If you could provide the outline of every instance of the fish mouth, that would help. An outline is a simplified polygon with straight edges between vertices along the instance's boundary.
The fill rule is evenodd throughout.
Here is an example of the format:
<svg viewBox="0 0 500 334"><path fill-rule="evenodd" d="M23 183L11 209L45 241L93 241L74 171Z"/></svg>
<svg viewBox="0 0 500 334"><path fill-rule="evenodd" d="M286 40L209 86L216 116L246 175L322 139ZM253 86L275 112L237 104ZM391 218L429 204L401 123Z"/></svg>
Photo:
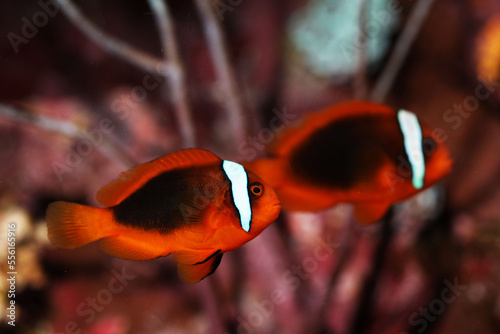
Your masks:
<svg viewBox="0 0 500 334"><path fill-rule="evenodd" d="M271 208L271 212L273 212L273 215L277 216L274 219L274 220L277 219L277 218L280 214L282 210L281 204L278 202L279 203L275 203Z"/></svg>

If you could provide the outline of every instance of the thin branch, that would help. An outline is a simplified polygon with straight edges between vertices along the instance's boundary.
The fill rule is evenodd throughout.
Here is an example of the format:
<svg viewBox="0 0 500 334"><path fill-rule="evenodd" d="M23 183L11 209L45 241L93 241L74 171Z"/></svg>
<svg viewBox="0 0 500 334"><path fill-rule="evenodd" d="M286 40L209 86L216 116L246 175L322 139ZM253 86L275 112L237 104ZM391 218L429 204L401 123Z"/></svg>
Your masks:
<svg viewBox="0 0 500 334"><path fill-rule="evenodd" d="M371 97L372 101L381 102L385 99L399 72L417 35L421 28L425 19L430 11L434 0L419 0L416 4L405 26L403 31L399 37L392 53L383 72L380 76L372 93Z"/></svg>
<svg viewBox="0 0 500 334"><path fill-rule="evenodd" d="M222 93L226 112L230 126L233 132L233 138L237 144L245 140L247 132L244 119L245 115L243 102L234 71L230 63L224 38L221 27L212 5L212 1L202 0L196 0L198 11L202 19L204 30L219 83L220 92Z"/></svg>
<svg viewBox="0 0 500 334"><path fill-rule="evenodd" d="M118 56L139 68L157 72L169 80L172 87L172 96L180 129L183 145L186 147L193 147L195 143L194 127L188 102L184 73L178 52L171 16L165 4L162 0L150 0L149 3L154 13L160 33L165 56L163 59L157 58L134 48L124 42L113 37L107 34L102 31L82 14L78 8L69 0L57 0L62 10L71 21L77 27L90 39L102 48L111 54Z"/></svg>
<svg viewBox="0 0 500 334"><path fill-rule="evenodd" d="M217 295L218 291L216 279L213 275L212 277L206 278L197 284L200 294L200 298L211 321L211 326L210 333L226 333L225 329L225 325L224 312L220 309L223 307Z"/></svg>
<svg viewBox="0 0 500 334"><path fill-rule="evenodd" d="M378 281L382 273L390 244L395 231L392 225L393 210L391 207L384 217L381 223L382 224L381 235L374 257L372 270L366 279L363 286L358 306L353 316L350 328L349 333L356 334L367 333L371 324L372 324L373 316L372 308L374 303L374 298Z"/></svg>
<svg viewBox="0 0 500 334"><path fill-rule="evenodd" d="M74 123L45 116L43 117L39 115L15 108L11 106L0 104L0 116L1 116L14 122L24 124L31 124L48 131L64 135L65 136L74 138L79 136L81 131Z"/></svg>
<svg viewBox="0 0 500 334"><path fill-rule="evenodd" d="M315 320L311 327L318 329L314 332L321 333L326 332L325 321L328 308L333 290L337 283L347 263L353 247L353 236L355 223L351 217L345 226L342 235L341 248L338 255L338 260L327 284L327 286L323 301L317 312L317 318L312 318Z"/></svg>
<svg viewBox="0 0 500 334"><path fill-rule="evenodd" d="M37 114L15 108L11 106L0 104L0 116L17 123L24 124L33 125L43 130L58 134L77 140L88 140L83 130L71 122ZM115 163L118 161L128 168L137 164L137 162L131 156L111 143L108 139L104 138L101 144L94 147L110 160Z"/></svg>
<svg viewBox="0 0 500 334"><path fill-rule="evenodd" d="M71 22L79 29L90 39L106 51L119 57L142 69L149 69L160 70L164 73L166 73L171 69L162 60L136 49L121 41L105 33L84 16L82 14L78 8L73 4L71 0L56 0L61 7L61 9Z"/></svg>
<svg viewBox="0 0 500 334"><path fill-rule="evenodd" d="M178 45L175 35L173 20L171 16L170 11L164 0L148 0L149 4L153 11L160 34L164 57L164 64L169 64L170 76L168 77L170 81L173 101L175 108L182 138L185 147L194 147L196 142L192 115L188 101L187 87L186 83L184 67L179 54Z"/></svg>
<svg viewBox="0 0 500 334"><path fill-rule="evenodd" d="M453 228L456 216L452 210L450 212L449 201L444 202L443 209L439 215L428 221L419 232L419 240L415 246L419 249L419 257L422 262L421 266L427 269L428 287L434 286L433 293L425 300L420 299L419 303L414 305L417 312L417 306L428 305L437 299L441 300L443 291L446 287L445 280L451 280L458 279L462 270L464 261L464 253L459 250L461 246L454 241ZM428 322L425 333L438 333L442 321L448 317L451 308L445 308L438 318ZM410 320L409 324L408 333L415 334L422 332L420 326Z"/></svg>
<svg viewBox="0 0 500 334"><path fill-rule="evenodd" d="M354 82L355 88L354 86L355 94L357 99L363 100L367 98L368 91L367 78L367 51L369 36L366 31L366 19L368 7L369 0L362 0L360 7L359 18L358 22L359 26L359 30L362 34L360 51L358 61L358 67Z"/></svg>

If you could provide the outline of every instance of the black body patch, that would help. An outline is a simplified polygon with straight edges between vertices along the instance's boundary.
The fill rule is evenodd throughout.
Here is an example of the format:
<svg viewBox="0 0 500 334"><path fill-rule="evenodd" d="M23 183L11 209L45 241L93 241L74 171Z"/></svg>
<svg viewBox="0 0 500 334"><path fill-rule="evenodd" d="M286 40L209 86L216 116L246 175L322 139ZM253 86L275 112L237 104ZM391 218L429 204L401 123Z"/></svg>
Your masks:
<svg viewBox="0 0 500 334"><path fill-rule="evenodd" d="M302 179L320 186L331 188L348 189L358 182L368 180L374 176L382 166L384 155L387 155L397 166L399 162L398 157L408 158L404 148L403 137L396 117L384 116L362 115L364 116L355 116L335 121L318 130L299 146L291 156L290 163L292 171Z"/></svg>
<svg viewBox="0 0 500 334"><path fill-rule="evenodd" d="M215 202L217 196L226 196L228 184L220 180L223 176L213 165L206 167L197 167L168 171L160 174L151 179L119 204L111 208L117 222L126 226L137 227L147 231L154 230L162 234L167 234L184 227L201 222L205 209Z"/></svg>

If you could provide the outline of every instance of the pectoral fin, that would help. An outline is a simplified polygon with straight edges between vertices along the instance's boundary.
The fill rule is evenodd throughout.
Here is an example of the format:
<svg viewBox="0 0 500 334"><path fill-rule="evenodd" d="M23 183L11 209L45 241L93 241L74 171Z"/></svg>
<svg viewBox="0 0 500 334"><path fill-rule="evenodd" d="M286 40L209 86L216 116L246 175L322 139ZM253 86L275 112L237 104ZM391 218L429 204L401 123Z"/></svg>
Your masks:
<svg viewBox="0 0 500 334"><path fill-rule="evenodd" d="M182 263L184 262L178 262L177 269L179 278L184 282L189 283L194 283L198 282L215 272L221 261L223 253L219 249L217 251L200 261L192 264ZM179 253L174 253L174 257L176 260L180 258L183 259L187 259L191 261L195 257L184 257L177 255Z"/></svg>

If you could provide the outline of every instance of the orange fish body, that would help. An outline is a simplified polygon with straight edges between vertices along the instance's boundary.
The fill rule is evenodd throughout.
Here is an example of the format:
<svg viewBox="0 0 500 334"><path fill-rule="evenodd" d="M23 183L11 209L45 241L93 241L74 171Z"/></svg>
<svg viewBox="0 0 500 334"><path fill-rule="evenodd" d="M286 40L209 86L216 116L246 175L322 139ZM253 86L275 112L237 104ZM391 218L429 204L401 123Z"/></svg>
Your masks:
<svg viewBox="0 0 500 334"><path fill-rule="evenodd" d="M119 177L99 190L97 200L107 208L97 208L66 202L53 202L47 209L48 238L58 248L73 249L97 240L100 251L122 259L139 260L152 259L172 254L178 263L178 275L184 282L195 283L214 272L221 260L223 253L234 249L253 239L277 218L281 208L274 190L256 175L247 171L239 164L221 159L208 151L197 149L187 149L170 154L121 173Z"/></svg>
<svg viewBox="0 0 500 334"><path fill-rule="evenodd" d="M267 147L270 157L246 163L245 167L260 176L274 188L284 209L295 211L319 211L343 202L350 202L355 204L355 215L358 221L365 224L379 220L392 204L407 198L435 183L449 172L452 165L448 150L431 129L418 121L415 115L406 111L396 111L386 106L366 102L352 101L333 106L306 116L301 123L284 131Z"/></svg>

